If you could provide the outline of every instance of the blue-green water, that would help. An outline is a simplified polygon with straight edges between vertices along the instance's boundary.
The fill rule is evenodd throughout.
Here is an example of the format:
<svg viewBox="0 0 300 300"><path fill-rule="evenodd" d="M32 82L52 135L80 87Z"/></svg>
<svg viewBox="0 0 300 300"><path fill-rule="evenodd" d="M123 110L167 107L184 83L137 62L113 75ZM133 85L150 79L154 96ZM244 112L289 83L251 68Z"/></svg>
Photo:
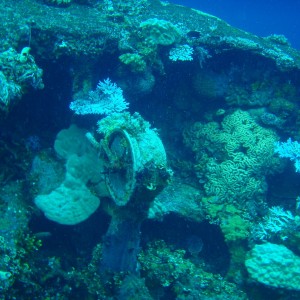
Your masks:
<svg viewBox="0 0 300 300"><path fill-rule="evenodd" d="M273 33L284 34L289 39L293 46L298 49L300 48L299 31L299 23L298 12L300 8L300 1L285 1L281 0L253 1L249 0L239 1L224 1L220 0L212 1L200 1L178 0L174 0L169 2L192 7L209 13L210 13L223 19L232 25L260 36L267 36Z"/></svg>

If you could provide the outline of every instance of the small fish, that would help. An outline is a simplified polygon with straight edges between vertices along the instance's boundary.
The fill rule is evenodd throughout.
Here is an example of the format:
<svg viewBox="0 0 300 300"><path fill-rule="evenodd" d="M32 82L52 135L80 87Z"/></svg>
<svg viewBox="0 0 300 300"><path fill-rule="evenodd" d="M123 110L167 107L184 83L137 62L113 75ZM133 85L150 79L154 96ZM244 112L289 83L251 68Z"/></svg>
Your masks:
<svg viewBox="0 0 300 300"><path fill-rule="evenodd" d="M203 243L202 239L198 236L194 235L192 235L188 237L186 242L187 246L187 249L192 256L198 256L198 254L202 251L203 247Z"/></svg>

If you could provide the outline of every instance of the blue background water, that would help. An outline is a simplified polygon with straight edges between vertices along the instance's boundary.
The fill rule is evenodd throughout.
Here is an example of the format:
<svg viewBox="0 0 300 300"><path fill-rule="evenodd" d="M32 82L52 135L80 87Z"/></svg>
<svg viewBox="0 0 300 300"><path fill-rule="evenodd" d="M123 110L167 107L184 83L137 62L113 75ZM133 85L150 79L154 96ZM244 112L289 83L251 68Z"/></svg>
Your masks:
<svg viewBox="0 0 300 300"><path fill-rule="evenodd" d="M170 0L169 2L192 7L206 12L219 17L227 22L231 25L253 33L260 36L266 36L273 33L280 34L284 34L289 40L293 47L300 49L300 0L245 0L241 1L237 0Z"/></svg>

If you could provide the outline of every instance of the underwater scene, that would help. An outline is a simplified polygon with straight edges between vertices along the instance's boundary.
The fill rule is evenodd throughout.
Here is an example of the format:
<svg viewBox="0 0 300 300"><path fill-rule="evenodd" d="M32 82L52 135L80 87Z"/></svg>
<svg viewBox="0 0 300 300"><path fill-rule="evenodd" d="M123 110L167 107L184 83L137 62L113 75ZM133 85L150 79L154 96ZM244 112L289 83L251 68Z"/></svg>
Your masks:
<svg viewBox="0 0 300 300"><path fill-rule="evenodd" d="M17 300L29 299L40 300L114 300L300 300L300 53L286 36L275 32L263 37L231 25L221 18L190 7L157 0L1 0L0 53L0 299Z"/></svg>

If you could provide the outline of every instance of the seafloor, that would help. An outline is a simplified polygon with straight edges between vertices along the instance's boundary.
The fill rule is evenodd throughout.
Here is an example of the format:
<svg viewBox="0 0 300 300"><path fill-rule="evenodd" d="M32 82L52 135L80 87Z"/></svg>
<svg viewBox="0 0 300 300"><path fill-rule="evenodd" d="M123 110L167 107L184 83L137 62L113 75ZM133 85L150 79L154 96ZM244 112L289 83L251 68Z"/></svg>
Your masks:
<svg viewBox="0 0 300 300"><path fill-rule="evenodd" d="M300 124L300 53L291 47L285 36L275 34L267 37L259 37L232 27L218 18L192 9L154 0L2 0L0 8L0 189L0 299L87 299L152 299L221 300L268 299L293 300L300 299Z"/></svg>

